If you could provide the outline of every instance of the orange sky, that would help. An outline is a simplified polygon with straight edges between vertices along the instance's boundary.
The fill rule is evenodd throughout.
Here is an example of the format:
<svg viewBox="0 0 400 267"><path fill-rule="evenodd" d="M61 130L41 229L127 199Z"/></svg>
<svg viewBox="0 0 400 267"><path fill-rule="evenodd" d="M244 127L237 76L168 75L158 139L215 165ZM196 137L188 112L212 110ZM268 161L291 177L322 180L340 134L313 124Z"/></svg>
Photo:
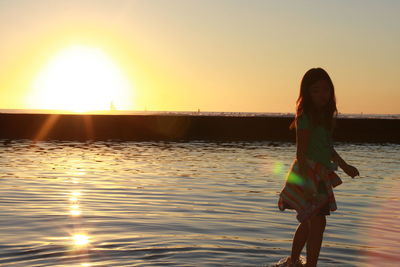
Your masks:
<svg viewBox="0 0 400 267"><path fill-rule="evenodd" d="M200 109L205 111L280 112L294 112L301 76L311 67L323 67L328 71L335 85L339 112L346 113L358 113L399 114L400 85L400 34L400 25L397 12L400 8L400 3L396 1L354 1L322 3L318 1L290 1L283 3L279 1L173 1L49 1L0 1L0 63L0 88L1 92L0 107L5 109L36 108L46 108L46 103L56 103L68 93L61 91L65 82L75 78L66 67L58 83L49 84L59 91L45 101L38 101L48 96L39 94L34 85L43 70L61 53L73 45L101 51L110 60L105 70L113 66L119 69L121 78L129 82L131 91L118 99L113 100L117 109L187 111ZM103 84L104 76L108 75L106 71L92 74L86 77L99 77L97 83ZM92 98L87 96L78 103L94 103L100 99L95 93ZM84 61L86 55L80 55L82 62L68 63L79 65L98 64ZM44 80L55 79L48 73Z"/></svg>

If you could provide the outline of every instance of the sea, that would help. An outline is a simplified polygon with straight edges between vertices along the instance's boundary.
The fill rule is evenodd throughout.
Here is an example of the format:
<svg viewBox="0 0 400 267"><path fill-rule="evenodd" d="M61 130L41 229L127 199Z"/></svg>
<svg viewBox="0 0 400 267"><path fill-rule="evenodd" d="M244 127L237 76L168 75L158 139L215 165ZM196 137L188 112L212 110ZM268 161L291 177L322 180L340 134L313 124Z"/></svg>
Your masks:
<svg viewBox="0 0 400 267"><path fill-rule="evenodd" d="M0 140L0 266L246 266L269 266L290 254L292 238L298 224L294 210L280 211L277 206L278 196L296 152L295 143L262 141L247 142L173 141L136 142L98 141L94 142L44 141L33 143L29 140ZM335 149L350 164L358 168L361 175L351 179L340 168L337 172L344 182L334 189L338 209L328 216L318 266L398 266L400 259L400 144L384 143L349 143L335 142Z"/></svg>
<svg viewBox="0 0 400 267"><path fill-rule="evenodd" d="M139 110L134 111L124 110L101 110L95 111L85 112L85 114L94 114L117 115L162 115L195 116L224 116L247 117L266 117L264 116L273 117L294 117L295 113L285 112L237 112L225 111L227 112L219 111L202 111L199 109L195 111L175 111ZM355 118L374 119L374 118L381 119L400 119L400 114L395 113L391 114L382 114L358 113L340 113L339 111L338 118ZM44 109L0 109L0 113L17 113L22 114L26 113L29 114L49 114L53 113L70 114L77 114L76 112L70 111L64 111Z"/></svg>

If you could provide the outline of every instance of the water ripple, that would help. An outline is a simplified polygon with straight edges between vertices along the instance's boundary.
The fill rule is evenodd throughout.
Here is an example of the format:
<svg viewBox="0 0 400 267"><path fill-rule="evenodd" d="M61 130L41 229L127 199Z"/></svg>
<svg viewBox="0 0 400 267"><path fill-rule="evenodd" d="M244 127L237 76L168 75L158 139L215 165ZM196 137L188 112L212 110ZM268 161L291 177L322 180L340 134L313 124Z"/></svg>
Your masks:
<svg viewBox="0 0 400 267"><path fill-rule="evenodd" d="M0 265L11 266L264 266L290 254L291 242L297 224L293 211L280 212L277 208L277 194L283 185L286 173L295 155L295 144L285 143L251 142L103 142L82 143L78 142L40 142L33 146L26 140L1 143L0 198ZM320 266L373 266L381 264L388 266L399 261L396 250L400 240L400 229L397 223L400 217L400 146L391 144L358 144L338 143L335 148L349 163L358 167L362 175L355 179L347 178L342 171L337 171L345 183L334 190L339 208L329 217L320 258Z"/></svg>

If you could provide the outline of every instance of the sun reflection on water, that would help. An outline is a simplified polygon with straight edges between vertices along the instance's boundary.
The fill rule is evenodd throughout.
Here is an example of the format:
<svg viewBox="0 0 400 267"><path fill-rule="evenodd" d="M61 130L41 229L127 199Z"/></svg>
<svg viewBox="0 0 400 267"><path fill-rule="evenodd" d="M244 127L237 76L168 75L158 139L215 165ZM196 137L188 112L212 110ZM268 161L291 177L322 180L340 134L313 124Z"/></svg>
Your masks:
<svg viewBox="0 0 400 267"><path fill-rule="evenodd" d="M81 192L79 191L74 191L70 193L72 195L69 199L71 203L70 208L70 215L74 216L78 216L82 214L81 213L80 209L78 196L81 196Z"/></svg>
<svg viewBox="0 0 400 267"><path fill-rule="evenodd" d="M76 209L72 209L71 208L70 213L72 216L77 216L81 215L81 211Z"/></svg>
<svg viewBox="0 0 400 267"><path fill-rule="evenodd" d="M77 190L75 190L69 193L70 197L69 196L70 204L70 215L74 217L81 215L81 212L79 203L79 199L82 195L81 191ZM80 233L79 231L71 234L71 237L74 245L74 249L79 249L83 248L89 244L89 236L85 233Z"/></svg>
<svg viewBox="0 0 400 267"><path fill-rule="evenodd" d="M80 196L81 195L80 191L73 191L71 194L74 196Z"/></svg>
<svg viewBox="0 0 400 267"><path fill-rule="evenodd" d="M87 235L83 234L76 234L72 236L74 244L74 245L79 246L84 246L88 244L89 244L89 237Z"/></svg>

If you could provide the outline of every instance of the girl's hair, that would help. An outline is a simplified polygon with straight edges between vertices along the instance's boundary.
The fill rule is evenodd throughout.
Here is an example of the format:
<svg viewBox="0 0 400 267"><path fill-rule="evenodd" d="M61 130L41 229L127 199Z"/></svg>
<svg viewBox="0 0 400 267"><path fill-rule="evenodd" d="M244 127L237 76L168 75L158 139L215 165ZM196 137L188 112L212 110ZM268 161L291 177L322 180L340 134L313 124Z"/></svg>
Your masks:
<svg viewBox="0 0 400 267"><path fill-rule="evenodd" d="M314 125L318 124L326 128L327 130L332 131L334 127L338 111L337 111L335 94L334 87L331 79L328 74L324 69L320 68L312 68L306 72L302 79L301 83L299 96L296 102L296 113L295 118L292 122L288 128L293 129L296 127L296 121L304 112ZM321 114L321 111L317 111L313 104L310 92L310 88L312 85L321 80L323 80L327 82L329 86L330 96L329 101L323 109ZM323 115L323 119L318 115Z"/></svg>

